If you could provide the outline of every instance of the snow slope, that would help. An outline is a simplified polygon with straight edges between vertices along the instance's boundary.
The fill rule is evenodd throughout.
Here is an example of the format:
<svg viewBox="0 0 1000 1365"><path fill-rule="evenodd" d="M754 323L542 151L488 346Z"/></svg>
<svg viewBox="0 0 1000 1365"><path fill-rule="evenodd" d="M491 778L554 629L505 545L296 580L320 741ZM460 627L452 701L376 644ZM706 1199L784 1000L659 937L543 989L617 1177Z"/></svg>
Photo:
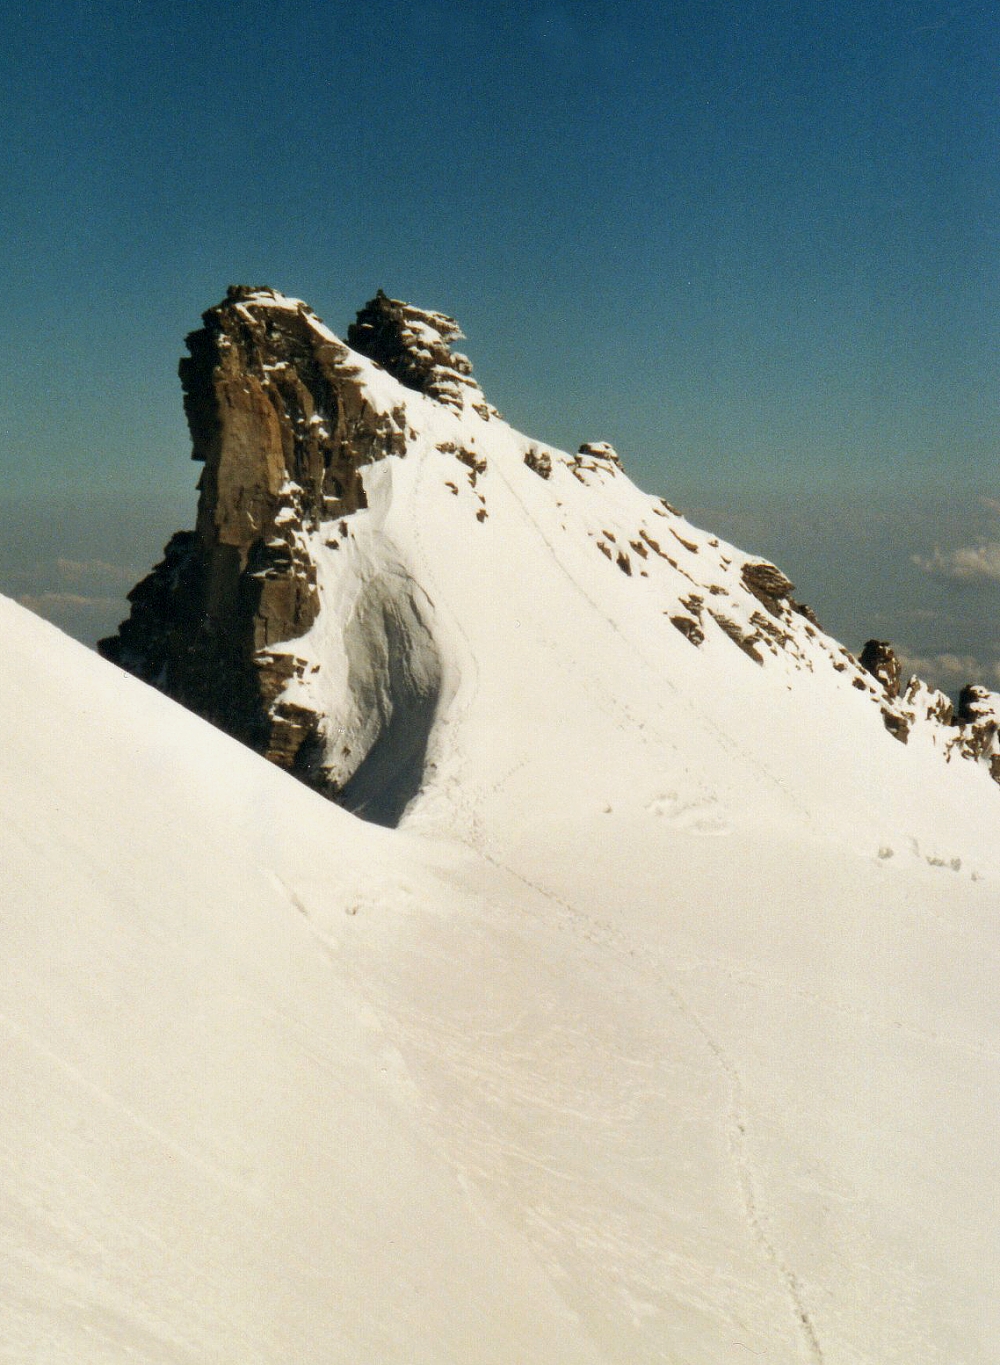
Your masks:
<svg viewBox="0 0 1000 1365"><path fill-rule="evenodd" d="M374 405L406 403L409 449L366 469L367 509L300 534L315 565L323 607L310 633L286 646L305 662L288 698L324 715L327 764L357 744L377 757L351 775L358 807L403 824L390 831L349 814L12 604L0 604L0 782L5 950L0 968L4 1071L0 1119L0 1360L14 1362L502 1363L736 1365L987 1365L1000 1338L997 1155L1000 794L983 766L951 754L930 719L915 719L906 745L886 730L878 686L783 595L768 606L746 587L747 557L637 491L608 457L543 452L497 419L414 395L358 356Z"/></svg>
<svg viewBox="0 0 1000 1365"><path fill-rule="evenodd" d="M2 1238L0 1359L7 1361L389 1361L598 1359L521 1236L487 1213L433 1135L433 1099L415 1090L384 1012L359 975L358 936L387 956L409 915L434 918L462 901L397 840L346 815L159 695L118 672L4 600L3 864L4 868Z"/></svg>
<svg viewBox="0 0 1000 1365"><path fill-rule="evenodd" d="M5 954L3 959L2 1360L17 1361L666 1361L988 1362L998 1333L996 1306L997 865L982 861L978 879L900 851L891 859L805 828L780 830L673 798L606 812L585 794L533 827L525 817L504 849L487 832L481 852L363 824L14 606L3 604Z"/></svg>
<svg viewBox="0 0 1000 1365"><path fill-rule="evenodd" d="M691 525L666 502L643 493L625 476L610 446L588 446L576 456L537 444L477 402L455 409L401 385L366 357L350 352L350 372L372 410L386 419L405 412L406 451L363 468L368 508L287 532L316 570L321 606L311 631L269 651L291 653L301 664L281 699L321 715L327 773L367 815L384 801L393 820L419 791L405 818L418 827L505 846L524 825L612 810L650 813L723 830L747 817L845 840L854 848L960 863L968 876L992 853L1000 807L986 767L962 757L959 730L937 723L931 712L946 699L914 681L909 694L895 699L800 607L779 570ZM379 741L393 752L392 702L403 703L405 736L424 725L420 772L404 767L403 791L351 792L358 756ZM268 295L240 308L261 315L295 302ZM761 568L784 584L772 597L749 586ZM321 339L338 340L301 304L296 304Z"/></svg>

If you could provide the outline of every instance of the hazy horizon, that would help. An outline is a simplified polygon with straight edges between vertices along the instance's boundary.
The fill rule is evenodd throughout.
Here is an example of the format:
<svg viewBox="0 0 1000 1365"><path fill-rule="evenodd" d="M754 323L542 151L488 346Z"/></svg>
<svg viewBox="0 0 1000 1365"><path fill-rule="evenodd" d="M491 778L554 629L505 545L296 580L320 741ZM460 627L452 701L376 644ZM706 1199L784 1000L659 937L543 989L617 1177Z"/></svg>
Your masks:
<svg viewBox="0 0 1000 1365"><path fill-rule="evenodd" d="M696 521L782 565L829 630L855 649L871 633L889 638L937 684L1000 683L1000 524L996 464L1000 425L995 78L999 33L985 4L941 8L927 0L817 9L804 3L632 5L376 3L348 10L302 0L199 13L170 3L45 0L3 18L4 119L12 171L2 191L7 232L2 413L9 525L0 556L0 587L90 642L121 618L124 591L153 564L170 532L193 523L195 495L176 367L185 336L231 282L267 283L307 300L339 334L375 288L457 316L484 391L514 425L560 447L609 438L639 486L665 494Z"/></svg>

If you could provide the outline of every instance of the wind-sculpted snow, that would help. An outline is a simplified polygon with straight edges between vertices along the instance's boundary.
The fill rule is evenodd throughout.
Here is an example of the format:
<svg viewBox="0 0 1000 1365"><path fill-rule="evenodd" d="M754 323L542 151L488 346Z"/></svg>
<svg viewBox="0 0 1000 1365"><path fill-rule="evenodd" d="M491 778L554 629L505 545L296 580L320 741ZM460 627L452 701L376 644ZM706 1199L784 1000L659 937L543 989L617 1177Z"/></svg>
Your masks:
<svg viewBox="0 0 1000 1365"><path fill-rule="evenodd" d="M395 579L384 573L357 602L344 631L344 646L349 660L348 691L357 715L358 729L340 726L337 737L351 736L365 755L339 789L342 804L364 817L386 825L396 825L410 800L417 795L422 781L429 738L439 702L441 682L440 664L432 635L420 612L421 604L428 615L426 600L406 579Z"/></svg>

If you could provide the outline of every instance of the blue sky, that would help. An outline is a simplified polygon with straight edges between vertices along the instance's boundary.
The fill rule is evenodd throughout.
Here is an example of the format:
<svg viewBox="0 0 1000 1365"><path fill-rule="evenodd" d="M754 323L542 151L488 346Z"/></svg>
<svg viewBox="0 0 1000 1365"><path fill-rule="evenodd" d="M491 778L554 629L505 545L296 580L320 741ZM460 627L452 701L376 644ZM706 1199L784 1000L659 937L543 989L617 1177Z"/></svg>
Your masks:
<svg viewBox="0 0 1000 1365"><path fill-rule="evenodd" d="M175 367L185 335L231 282L269 283L306 299L339 332L376 288L458 316L483 387L511 421L558 445L609 437L638 483L714 520L714 529L779 558L830 625L855 645L876 628L916 652L1000 660L999 582L990 557L947 558L1000 540L996 454L1000 444L999 29L992 6L911 0L636 3L322 3L288 0L195 6L188 0L11 0L0 23L3 72L4 376L0 418L12 526L0 559L0 587L40 604L63 593L65 621L85 637L102 610L114 614L123 575L146 568L169 532L193 520L193 482ZM104 579L56 566L102 563ZM863 589L843 566L867 564Z"/></svg>

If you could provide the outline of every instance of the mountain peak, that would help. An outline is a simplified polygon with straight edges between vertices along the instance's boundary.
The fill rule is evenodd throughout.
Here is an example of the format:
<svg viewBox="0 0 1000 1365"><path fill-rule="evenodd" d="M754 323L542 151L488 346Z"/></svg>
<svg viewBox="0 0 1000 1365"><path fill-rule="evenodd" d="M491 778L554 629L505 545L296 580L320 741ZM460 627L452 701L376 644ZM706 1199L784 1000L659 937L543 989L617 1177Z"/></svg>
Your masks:
<svg viewBox="0 0 1000 1365"><path fill-rule="evenodd" d="M914 679L904 686L899 660L886 641L870 641L859 659L824 633L781 569L691 525L666 500L649 497L632 485L608 441L585 441L570 455L513 431L482 398L467 359L450 348L461 334L455 319L376 293L340 341L306 304L265 286L236 285L190 336L180 371L194 459L203 464L195 529L174 536L161 563L130 593L131 617L99 649L114 660L352 809L393 824L432 772L443 791L439 749L460 715L467 732L475 712L452 705L476 676L480 724L489 728L508 693L532 678L532 709L551 701L550 725L573 751L577 730L597 724L594 695L574 674L574 659L605 657L610 677L634 654L649 661L648 685L685 695L693 730L712 729L711 708L751 699L774 719L757 764L772 764L793 711L813 726L829 711L867 759L874 722L879 744L901 745L974 760L1000 779L995 697L973 694L958 715L946 697ZM804 764L828 762L820 723L813 756ZM575 709L557 698L582 687Z"/></svg>
<svg viewBox="0 0 1000 1365"><path fill-rule="evenodd" d="M389 298L380 288L373 299L366 303L348 329L347 342L354 350L379 364L403 385L448 406L459 413L468 405L486 420L499 414L488 404L478 384L472 377L472 364L466 355L451 350L450 343L465 337L457 321L443 313L422 309L401 300Z"/></svg>

